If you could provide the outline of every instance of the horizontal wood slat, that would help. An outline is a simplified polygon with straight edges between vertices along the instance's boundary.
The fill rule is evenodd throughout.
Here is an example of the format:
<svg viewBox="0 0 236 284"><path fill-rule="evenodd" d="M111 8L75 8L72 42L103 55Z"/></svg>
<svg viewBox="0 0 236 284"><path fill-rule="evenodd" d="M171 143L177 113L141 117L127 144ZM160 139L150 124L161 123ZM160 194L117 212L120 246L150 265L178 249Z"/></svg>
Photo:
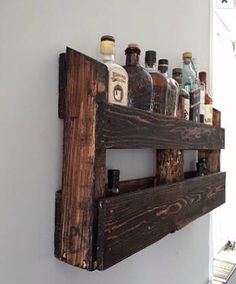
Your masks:
<svg viewBox="0 0 236 284"><path fill-rule="evenodd" d="M180 229L197 218L211 211L225 202L225 173L216 173L209 176L192 178L178 183L156 187L129 193L113 197L105 198L100 201L99 208L98 254L98 269L103 270L111 266L155 242L159 240L170 233Z"/></svg>
<svg viewBox="0 0 236 284"><path fill-rule="evenodd" d="M98 119L100 127L99 127L97 135L96 147L103 147L109 149L132 149L136 148L171 149L181 149L190 150L207 149L211 150L224 148L224 129L184 120L160 115L143 111L138 109L134 109L115 105L108 104L103 102L98 102Z"/></svg>

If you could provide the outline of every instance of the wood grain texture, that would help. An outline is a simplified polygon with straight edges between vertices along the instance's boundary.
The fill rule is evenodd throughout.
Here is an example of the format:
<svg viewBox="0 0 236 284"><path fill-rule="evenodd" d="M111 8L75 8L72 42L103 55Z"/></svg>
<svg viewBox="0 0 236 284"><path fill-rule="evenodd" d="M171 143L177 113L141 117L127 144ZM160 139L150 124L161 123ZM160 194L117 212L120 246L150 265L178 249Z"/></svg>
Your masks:
<svg viewBox="0 0 236 284"><path fill-rule="evenodd" d="M168 234L182 228L182 227L219 206L225 202L225 173L219 173L201 177L193 178L181 182L129 193L119 196L102 199L100 202L99 213L98 262L98 269L103 270L111 266L155 242L159 240Z"/></svg>
<svg viewBox="0 0 236 284"><path fill-rule="evenodd" d="M198 159L205 158L207 159L208 172L211 173L215 173L220 171L220 159L221 151L219 150L199 150L198 153ZM213 125L216 127L220 128L221 126L221 112L215 109L213 109Z"/></svg>
<svg viewBox="0 0 236 284"><path fill-rule="evenodd" d="M67 71L66 82L64 124L64 144L63 163L62 196L61 219L62 224L61 237L60 254L59 258L69 264L90 270L94 269L94 260L96 259L94 246L96 235L96 200L100 197L104 197L105 183L105 152L102 150L97 150L95 146L95 141L97 125L96 116L97 107L96 100L96 96L99 95L100 99L106 99L107 83L107 70L106 66L84 55L67 47L66 58L66 69Z"/></svg>
<svg viewBox="0 0 236 284"><path fill-rule="evenodd" d="M183 151L181 150L158 150L156 154L156 174L155 185L159 185L168 184L176 182L181 181L184 179L183 165L184 165L184 158Z"/></svg>
<svg viewBox="0 0 236 284"><path fill-rule="evenodd" d="M65 113L65 101L66 83L66 53L61 53L59 56L59 84L58 88L59 93L58 110L58 114L59 118L64 119Z"/></svg>
<svg viewBox="0 0 236 284"><path fill-rule="evenodd" d="M109 149L149 148L156 149L183 149L187 150L208 149L220 149L224 148L224 129L222 129L206 125L194 123L190 121L186 121L181 119L173 118L151 113L136 109L133 109L116 105L111 105L103 103L99 103L98 111L100 119L100 130L97 137L97 147L101 147Z"/></svg>
<svg viewBox="0 0 236 284"><path fill-rule="evenodd" d="M55 203L55 224L54 241L54 255L58 258L60 257L61 249L61 232L62 226L61 219L61 215L62 197L62 192L61 190L56 192L55 197L56 202Z"/></svg>

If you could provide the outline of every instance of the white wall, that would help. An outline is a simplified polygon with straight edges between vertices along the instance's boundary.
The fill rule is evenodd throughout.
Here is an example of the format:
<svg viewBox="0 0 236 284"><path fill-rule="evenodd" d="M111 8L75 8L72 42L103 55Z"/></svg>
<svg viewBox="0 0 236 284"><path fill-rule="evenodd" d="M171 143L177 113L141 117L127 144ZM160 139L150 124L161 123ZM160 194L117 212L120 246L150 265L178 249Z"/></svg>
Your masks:
<svg viewBox="0 0 236 284"><path fill-rule="evenodd" d="M233 32L236 25L236 9L232 10L217 10L214 19L214 28L213 71L213 96L215 106L222 111L222 124L226 131L226 149L222 151L221 160L222 171L227 171L226 198L227 203L215 211L213 215L214 251L215 255L219 251L228 240L236 240L236 227L232 225L232 216L235 216L236 212L235 202L236 198L235 186L236 182L235 167L234 158L236 154L235 143L236 145L235 124L232 115L235 111L235 83L236 55L233 49L232 41L236 39Z"/></svg>
<svg viewBox="0 0 236 284"><path fill-rule="evenodd" d="M113 34L117 40L117 58L120 63L124 63L124 50L128 42L138 42L142 50L157 49L159 57L169 57L172 68L178 66L181 61L182 51L192 50L195 56L199 58L202 68L208 70L209 64L209 1L203 0L149 0L145 1L135 0L88 1L74 0L0 0L0 184L0 283L9 284L58 284L67 283L106 284L111 283L154 284L204 284L208 279L209 243L209 217L203 217L178 233L169 236L152 246L133 256L107 271L90 273L59 262L53 255L54 207L54 193L61 185L62 122L57 117L58 54L64 51L67 45L95 57L98 53L97 47L100 36L104 34ZM148 175L152 172L153 164L149 150L138 152L138 159L145 162L141 168L126 166L123 170L123 178L130 178L134 176ZM117 153L108 153L108 163L112 163ZM148 173L143 170L149 164Z"/></svg>

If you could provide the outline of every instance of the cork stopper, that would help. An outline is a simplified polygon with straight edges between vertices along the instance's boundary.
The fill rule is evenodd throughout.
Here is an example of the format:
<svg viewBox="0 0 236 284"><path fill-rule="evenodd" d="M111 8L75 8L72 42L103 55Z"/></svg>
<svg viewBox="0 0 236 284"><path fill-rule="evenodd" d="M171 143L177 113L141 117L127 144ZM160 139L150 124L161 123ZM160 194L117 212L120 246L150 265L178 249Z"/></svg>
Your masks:
<svg viewBox="0 0 236 284"><path fill-rule="evenodd" d="M115 38L113 36L105 35L101 37L100 44L100 50L101 54L107 55L111 55L115 53Z"/></svg>
<svg viewBox="0 0 236 284"><path fill-rule="evenodd" d="M131 53L129 54L135 53L139 55L140 55L141 51L138 44L134 43L130 43L129 45L128 43L128 46L125 51L125 54Z"/></svg>
<svg viewBox="0 0 236 284"><path fill-rule="evenodd" d="M183 55L183 59L191 59L192 57L192 52L184 52Z"/></svg>
<svg viewBox="0 0 236 284"><path fill-rule="evenodd" d="M139 48L139 45L135 43L130 43L129 45L128 43L128 48Z"/></svg>

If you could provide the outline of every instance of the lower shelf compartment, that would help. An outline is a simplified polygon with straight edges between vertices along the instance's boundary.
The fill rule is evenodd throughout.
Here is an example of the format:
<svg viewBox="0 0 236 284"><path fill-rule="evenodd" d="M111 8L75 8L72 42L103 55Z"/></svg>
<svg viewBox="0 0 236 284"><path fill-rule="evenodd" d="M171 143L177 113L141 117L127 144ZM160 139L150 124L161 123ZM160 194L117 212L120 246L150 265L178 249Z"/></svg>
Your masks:
<svg viewBox="0 0 236 284"><path fill-rule="evenodd" d="M181 182L145 189L135 191L116 196L101 199L99 203L98 244L98 270L104 270L159 240L165 236L182 228L191 222L218 207L225 202L225 173L217 173L201 177L190 178Z"/></svg>

